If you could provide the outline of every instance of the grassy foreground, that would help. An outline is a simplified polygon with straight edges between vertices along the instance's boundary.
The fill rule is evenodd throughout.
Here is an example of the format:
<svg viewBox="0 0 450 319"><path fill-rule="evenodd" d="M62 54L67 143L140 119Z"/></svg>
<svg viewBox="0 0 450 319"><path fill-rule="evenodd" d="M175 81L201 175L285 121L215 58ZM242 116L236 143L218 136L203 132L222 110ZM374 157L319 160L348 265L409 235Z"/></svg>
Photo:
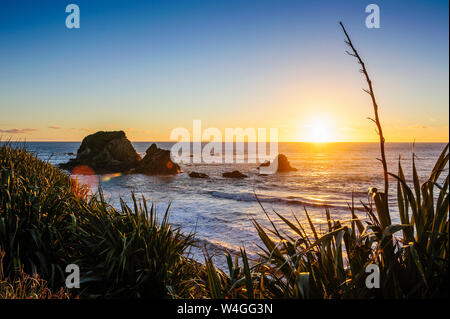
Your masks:
<svg viewBox="0 0 450 319"><path fill-rule="evenodd" d="M369 202L364 204L367 217L360 220L351 204L352 220L345 222L332 220L327 210L328 232L324 235L318 235L306 211L306 218L314 236L308 237L303 226L294 215L294 221L277 214L290 228L296 236L281 233L273 224L273 229L265 229L254 220L254 226L261 240L260 260L250 262L243 248L238 256L227 255L228 270L217 269L206 251L204 266L185 256L186 249L194 244L193 234L184 235L168 223L168 207L160 223L153 205L148 207L144 198L137 200L132 193L134 207L130 208L122 201L121 209L117 210L106 202L100 190L96 196L90 196L84 186L80 186L62 171L38 159L24 149L3 145L0 149L0 298L113 298L117 297L178 298L431 298L448 297L449 204L448 145L444 149L428 179L420 185L413 162L413 188L408 187L399 161L398 174L390 174L397 182L397 200L401 224L392 224L390 213L381 202L382 194L372 188ZM78 264L81 274L81 288L68 290L65 286L65 267L69 264ZM366 285L366 267L375 263L380 269L380 288L368 289Z"/></svg>
<svg viewBox="0 0 450 319"><path fill-rule="evenodd" d="M147 206L145 199L138 201L133 194L134 205L133 210L123 202L120 212L106 203L100 190L99 196L89 196L86 187L80 186L65 173L49 164L38 159L23 148L14 148L4 144L0 149L0 251L3 256L0 263L0 297L8 296L7 290L25 274L37 274L46 281L46 286L56 291L65 286L65 267L71 263L80 266L81 288L71 293L83 297L145 297L162 298L171 296L194 297L197 285L186 283L186 276L196 272L197 263L183 256L185 249L193 243L193 235L183 235L169 225L167 220L168 208L159 224L155 208Z"/></svg>

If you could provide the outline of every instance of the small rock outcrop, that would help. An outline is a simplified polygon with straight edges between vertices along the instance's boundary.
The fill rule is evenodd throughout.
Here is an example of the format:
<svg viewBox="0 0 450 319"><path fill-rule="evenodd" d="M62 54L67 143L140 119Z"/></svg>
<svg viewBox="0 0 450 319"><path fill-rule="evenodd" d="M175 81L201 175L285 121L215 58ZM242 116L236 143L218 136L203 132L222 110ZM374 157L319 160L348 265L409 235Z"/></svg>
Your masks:
<svg viewBox="0 0 450 319"><path fill-rule="evenodd" d="M189 173L189 176L192 178L209 178L209 176L207 174L198 172L193 172Z"/></svg>
<svg viewBox="0 0 450 319"><path fill-rule="evenodd" d="M265 167L270 166L270 161L267 161L267 160L258 167Z"/></svg>
<svg viewBox="0 0 450 319"><path fill-rule="evenodd" d="M291 166L287 158L284 154L279 154L277 158L275 159L278 163L277 173L278 172L282 172L297 171L297 169Z"/></svg>
<svg viewBox="0 0 450 319"><path fill-rule="evenodd" d="M147 150L145 156L136 168L136 172L149 175L167 175L176 174L181 172L180 166L172 161L170 155L170 151L158 148L156 144L152 144Z"/></svg>
<svg viewBox="0 0 450 319"><path fill-rule="evenodd" d="M277 172L284 172L297 171L297 169L291 166L287 158L284 154L279 154L274 160L275 165L277 162ZM262 167L266 167L270 166L270 162L268 161L266 161L260 165L259 168Z"/></svg>
<svg viewBox="0 0 450 319"><path fill-rule="evenodd" d="M71 159L68 163L60 164L60 168L71 170L78 166L88 166L96 173L100 174L118 172L126 172L135 168L141 160L139 155L135 150L123 131L116 131L110 132L100 131L96 133L86 136L83 140L77 152L75 159Z"/></svg>
<svg viewBox="0 0 450 319"><path fill-rule="evenodd" d="M248 176L236 170L231 172L226 172L222 174L223 177L230 178L244 178L248 177Z"/></svg>

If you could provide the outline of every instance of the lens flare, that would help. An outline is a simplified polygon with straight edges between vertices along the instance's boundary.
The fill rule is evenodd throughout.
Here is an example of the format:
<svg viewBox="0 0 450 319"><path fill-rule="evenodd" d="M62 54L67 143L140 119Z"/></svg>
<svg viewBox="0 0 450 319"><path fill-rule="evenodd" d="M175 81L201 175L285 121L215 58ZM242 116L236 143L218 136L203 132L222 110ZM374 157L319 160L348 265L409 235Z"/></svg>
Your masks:
<svg viewBox="0 0 450 319"><path fill-rule="evenodd" d="M107 182L114 178L118 177L122 175L122 173L115 173L111 174L107 174L102 176L102 180L103 182Z"/></svg>
<svg viewBox="0 0 450 319"><path fill-rule="evenodd" d="M79 165L81 166L76 166L71 172L71 178L77 181L78 184L87 186L92 190L97 188L98 186L98 177L93 169L88 166L84 165Z"/></svg>

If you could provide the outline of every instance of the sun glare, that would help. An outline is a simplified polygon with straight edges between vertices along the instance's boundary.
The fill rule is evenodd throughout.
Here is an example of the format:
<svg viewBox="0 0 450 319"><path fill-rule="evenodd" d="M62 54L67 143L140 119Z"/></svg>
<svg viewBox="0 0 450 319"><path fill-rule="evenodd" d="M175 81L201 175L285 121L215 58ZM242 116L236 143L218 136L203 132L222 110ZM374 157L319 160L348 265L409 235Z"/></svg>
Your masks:
<svg viewBox="0 0 450 319"><path fill-rule="evenodd" d="M335 138L332 134L330 128L330 124L326 121L322 119L314 119L316 120L312 121L307 125L305 125L306 130L307 130L306 142L320 143L324 143L333 141Z"/></svg>

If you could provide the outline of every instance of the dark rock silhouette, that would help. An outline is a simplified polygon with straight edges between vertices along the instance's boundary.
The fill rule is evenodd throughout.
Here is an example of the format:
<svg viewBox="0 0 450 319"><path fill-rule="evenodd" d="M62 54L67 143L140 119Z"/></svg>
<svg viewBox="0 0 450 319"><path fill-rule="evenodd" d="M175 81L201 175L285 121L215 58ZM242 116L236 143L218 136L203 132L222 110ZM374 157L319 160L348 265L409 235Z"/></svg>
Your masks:
<svg viewBox="0 0 450 319"><path fill-rule="evenodd" d="M70 159L68 163L60 164L59 167L67 170L72 171L77 167L87 167L90 169L78 171L83 172L89 172L89 174L101 174L122 172L123 173L140 173L152 175L166 174L175 174L181 171L179 166L175 163L171 161L169 150L160 149L153 143L147 150L143 160L135 150L123 131L119 131L107 132L101 131L85 137L82 142L79 148L75 159Z"/></svg>
<svg viewBox="0 0 450 319"><path fill-rule="evenodd" d="M170 151L158 148L156 144L152 144L147 150L145 156L136 168L136 172L151 175L167 175L176 174L181 172L180 166L172 161L170 155Z"/></svg>
<svg viewBox="0 0 450 319"><path fill-rule="evenodd" d="M270 161L267 161L267 160L258 167L265 167L270 166Z"/></svg>
<svg viewBox="0 0 450 319"><path fill-rule="evenodd" d="M123 131L118 131L108 132L100 131L96 133L86 136L83 140L79 148L75 159L71 159L68 163L60 164L60 168L71 170L77 166L89 166L95 173L104 174L102 173L126 172L135 168L140 161L140 157L135 150Z"/></svg>
<svg viewBox="0 0 450 319"><path fill-rule="evenodd" d="M231 172L226 172L222 174L223 177L230 178L244 178L248 177L248 176L236 170Z"/></svg>
<svg viewBox="0 0 450 319"><path fill-rule="evenodd" d="M291 166L287 158L284 154L279 154L277 158L275 159L278 163L277 173L278 172L284 172L293 171L297 171L297 169Z"/></svg>
<svg viewBox="0 0 450 319"><path fill-rule="evenodd" d="M189 173L189 176L192 178L209 178L209 176L207 174L198 172L193 172Z"/></svg>
<svg viewBox="0 0 450 319"><path fill-rule="evenodd" d="M297 169L291 166L287 158L284 154L279 154L274 160L274 162L278 164L277 168L277 172L284 172L297 171ZM259 166L260 167L266 167L270 166L270 162L268 161L266 161Z"/></svg>

